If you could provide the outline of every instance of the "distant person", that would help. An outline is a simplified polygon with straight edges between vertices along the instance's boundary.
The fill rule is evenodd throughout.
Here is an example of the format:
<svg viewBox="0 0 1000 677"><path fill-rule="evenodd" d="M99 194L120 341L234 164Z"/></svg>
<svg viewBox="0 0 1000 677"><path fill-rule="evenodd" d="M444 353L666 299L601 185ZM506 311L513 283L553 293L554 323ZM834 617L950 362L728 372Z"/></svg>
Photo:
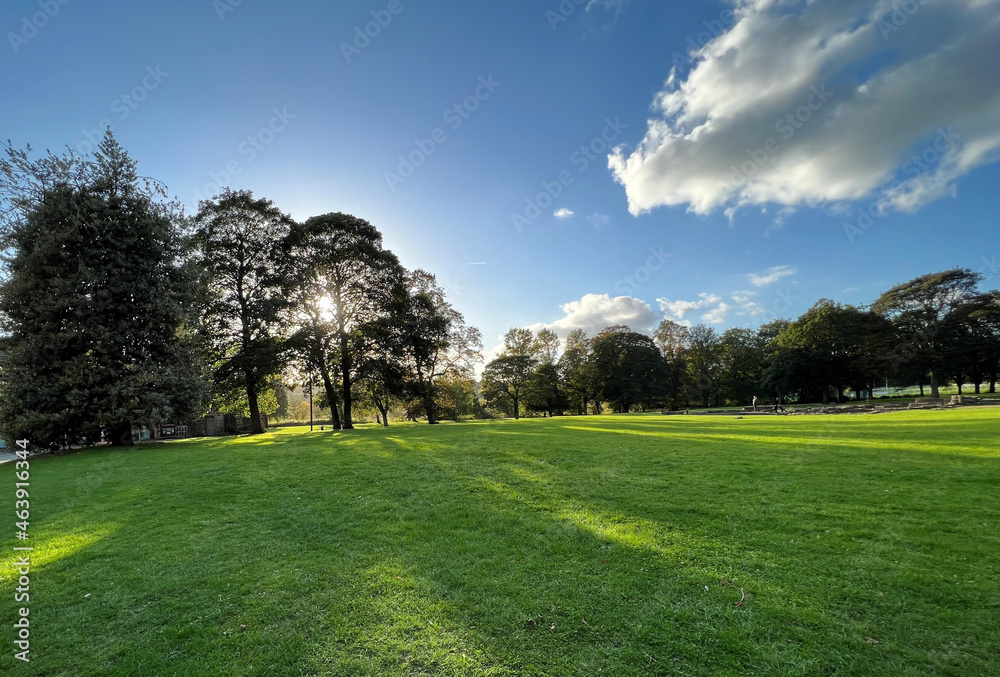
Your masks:
<svg viewBox="0 0 1000 677"><path fill-rule="evenodd" d="M752 407L753 411L756 412L757 410L758 397L755 395L753 396Z"/></svg>
<svg viewBox="0 0 1000 677"><path fill-rule="evenodd" d="M786 409L782 405L782 399L780 396L776 396L774 402L773 410L775 414L783 413L787 414Z"/></svg>

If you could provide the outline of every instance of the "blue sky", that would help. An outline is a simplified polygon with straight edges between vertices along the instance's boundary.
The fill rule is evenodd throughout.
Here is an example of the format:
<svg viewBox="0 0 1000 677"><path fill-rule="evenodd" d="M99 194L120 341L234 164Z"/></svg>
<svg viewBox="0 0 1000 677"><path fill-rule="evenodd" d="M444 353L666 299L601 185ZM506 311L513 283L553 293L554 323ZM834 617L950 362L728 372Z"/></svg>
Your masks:
<svg viewBox="0 0 1000 677"><path fill-rule="evenodd" d="M549 325L561 332L621 321L646 330L662 317L728 326L754 326L775 316L798 316L820 297L866 303L890 286L927 272L961 265L996 275L1000 125L1000 2L927 0L909 14L882 2L854 0L780 3L770 0L654 2L650 0L514 0L492 3L422 0L264 3L259 0L182 0L166 3L7 0L0 9L0 77L5 95L0 114L0 133L18 146L83 149L108 121L145 174L157 177L191 209L218 184L251 189L300 219L331 211L346 211L374 222L405 265L435 272L457 308L483 330L488 351L507 327Z"/></svg>

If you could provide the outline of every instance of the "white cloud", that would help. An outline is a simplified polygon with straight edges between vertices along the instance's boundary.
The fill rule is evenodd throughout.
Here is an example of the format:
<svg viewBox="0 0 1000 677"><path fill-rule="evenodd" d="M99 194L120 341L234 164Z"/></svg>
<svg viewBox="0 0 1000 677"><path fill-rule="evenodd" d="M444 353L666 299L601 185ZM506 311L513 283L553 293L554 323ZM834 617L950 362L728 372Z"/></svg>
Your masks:
<svg viewBox="0 0 1000 677"><path fill-rule="evenodd" d="M617 325L624 325L639 333L649 334L659 322L657 315L650 305L643 300L628 296L611 297L607 294L588 294L580 299L561 306L562 317L550 323L537 323L526 327L534 332L544 328L554 331L561 339L565 339L573 329L583 329L592 337L608 326ZM504 347L502 337L497 337L498 343L485 354L484 365L500 355Z"/></svg>
<svg viewBox="0 0 1000 677"><path fill-rule="evenodd" d="M721 301L717 306L708 312L702 315L702 320L709 324L721 324L725 322L728 312L733 307Z"/></svg>
<svg viewBox="0 0 1000 677"><path fill-rule="evenodd" d="M784 278L797 274L797 269L786 265L770 268L758 274L749 273L748 278L753 286L762 287L770 285Z"/></svg>
<svg viewBox="0 0 1000 677"><path fill-rule="evenodd" d="M721 208L731 217L739 207L751 205L836 205L869 197L881 190L884 209L915 210L933 199L954 194L956 181L977 167L1000 159L1000 0L928 0L903 3L892 0L732 0L737 18L730 29L691 54L695 63L687 74L675 69L654 104L655 114L641 143L631 154L620 148L609 157L609 167L627 192L630 211L636 215L660 206L685 205L696 213L708 213Z"/></svg>
<svg viewBox="0 0 1000 677"><path fill-rule="evenodd" d="M559 208L554 214L555 218L564 219L572 217L575 213L573 211L567 208Z"/></svg>
<svg viewBox="0 0 1000 677"><path fill-rule="evenodd" d="M730 302L725 302L721 296L709 293L701 293L697 301L673 300L663 298L657 299L660 308L666 317L687 326L693 324L686 317L696 310L704 311L700 316L701 321L708 324L724 324L732 313L742 317L758 318L766 312L766 308L752 299L757 296L757 292L746 290L732 292L729 298Z"/></svg>
<svg viewBox="0 0 1000 677"><path fill-rule="evenodd" d="M607 294L588 294L578 301L573 301L562 306L563 317L551 323L540 323L528 327L534 331L543 328L547 328L556 332L563 339L574 329L585 329L591 337L608 326L621 324L629 327L638 332L648 333L657 323L656 314L647 302L628 296L612 297Z"/></svg>
<svg viewBox="0 0 1000 677"><path fill-rule="evenodd" d="M683 320L684 316L689 312L698 309L702 307L702 302L693 301L672 301L668 299L657 299L662 311L673 319L678 320Z"/></svg>
<svg viewBox="0 0 1000 677"><path fill-rule="evenodd" d="M722 298L716 295L708 293L701 293L698 301L689 301L679 300L675 301L665 298L660 298L656 300L661 310L667 317L676 321L684 323L684 319L690 312L701 309L705 309L715 306L721 302Z"/></svg>

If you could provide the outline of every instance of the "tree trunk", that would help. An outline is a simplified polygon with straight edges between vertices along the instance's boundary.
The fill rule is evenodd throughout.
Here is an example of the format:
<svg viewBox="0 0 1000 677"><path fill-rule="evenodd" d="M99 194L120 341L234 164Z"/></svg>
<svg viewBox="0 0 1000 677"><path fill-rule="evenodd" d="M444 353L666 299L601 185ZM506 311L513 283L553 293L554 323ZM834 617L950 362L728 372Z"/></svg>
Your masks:
<svg viewBox="0 0 1000 677"><path fill-rule="evenodd" d="M387 411L387 407L377 406L381 414L382 420L382 426L388 429L389 425Z"/></svg>
<svg viewBox="0 0 1000 677"><path fill-rule="evenodd" d="M932 370L930 374L931 398L938 399L940 396L940 392L938 378L936 371Z"/></svg>
<svg viewBox="0 0 1000 677"><path fill-rule="evenodd" d="M352 382L351 377L352 365L349 342L349 338L344 331L340 331L341 357L341 367L343 387L343 429L350 430L354 428L352 420L352 391L351 393Z"/></svg>
<svg viewBox="0 0 1000 677"><path fill-rule="evenodd" d="M113 447L130 446L134 446L134 442L132 434L132 428L129 422L115 424L108 429L106 439L108 439Z"/></svg>
<svg viewBox="0 0 1000 677"><path fill-rule="evenodd" d="M513 399L513 405L514 419L519 421L519 398L516 394L512 397Z"/></svg>
<svg viewBox="0 0 1000 677"><path fill-rule="evenodd" d="M429 387L425 387L425 392L423 396L423 400L428 422L430 425L434 425L438 424L434 409L434 404L432 395L431 395Z"/></svg>
<svg viewBox="0 0 1000 677"><path fill-rule="evenodd" d="M251 428L251 434L258 435L263 433L260 414L256 380L248 371L245 375L246 385Z"/></svg>
<svg viewBox="0 0 1000 677"><path fill-rule="evenodd" d="M333 383L325 363L320 363L320 374L323 381L324 391L326 393L328 404L331 410L332 426L335 431L342 429L341 421L339 417L338 408L338 400Z"/></svg>

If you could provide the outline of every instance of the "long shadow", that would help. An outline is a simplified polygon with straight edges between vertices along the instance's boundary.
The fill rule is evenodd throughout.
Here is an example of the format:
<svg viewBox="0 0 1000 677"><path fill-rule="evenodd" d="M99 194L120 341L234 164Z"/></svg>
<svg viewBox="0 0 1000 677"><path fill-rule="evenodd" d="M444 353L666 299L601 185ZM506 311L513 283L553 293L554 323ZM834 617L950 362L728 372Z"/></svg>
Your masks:
<svg viewBox="0 0 1000 677"><path fill-rule="evenodd" d="M686 434L674 459L658 444L630 448L636 459L616 459L611 451L587 452L589 430L540 446L547 423L529 444L512 449L506 426L482 426L457 449L449 448L459 438L447 433L398 434L370 431L343 441L279 436L274 446L220 443L207 456L195 445L157 453L157 472L142 474L144 456L129 456L84 498L68 500L39 514L51 535L88 523L115 524L117 530L37 569L51 593L38 607L38 645L52 652L31 669L37 674L339 674L348 675L471 674L816 674L846 670L851 674L883 674L925 658L900 639L873 652L860 636L856 647L846 641L887 611L860 578L870 577L891 594L895 572L886 557L904 552L908 533L879 537L880 516L858 518L847 506L878 510L882 501L861 496L864 487L842 488L841 505L819 477L806 481L809 468L779 443L760 445L715 467L697 465L718 445L711 439ZM966 636L952 648L970 674L991 667L997 643L979 602L957 589L950 604L967 607L968 617L955 623ZM879 569L844 570L855 554L830 551L820 535L825 528L881 543ZM54 506L56 491L72 489L74 476L39 480ZM76 628L115 627L114 635L82 635ZM746 491L746 500L726 507L719 497ZM991 503L969 509L967 519L981 518ZM929 608L919 598L909 602L915 615ZM777 456L770 466L754 470L756 459ZM825 611L805 601L828 595ZM816 569L797 581L803 560ZM739 608L739 586L751 595ZM804 541L777 547L786 536Z"/></svg>

